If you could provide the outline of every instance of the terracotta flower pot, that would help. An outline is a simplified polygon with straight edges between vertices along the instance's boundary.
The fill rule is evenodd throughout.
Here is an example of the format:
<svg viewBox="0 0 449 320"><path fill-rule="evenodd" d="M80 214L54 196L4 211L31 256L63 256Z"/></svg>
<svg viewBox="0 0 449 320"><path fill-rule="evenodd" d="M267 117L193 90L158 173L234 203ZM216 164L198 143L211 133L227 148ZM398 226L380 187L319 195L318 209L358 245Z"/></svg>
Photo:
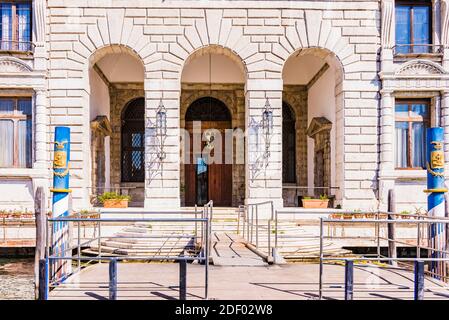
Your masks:
<svg viewBox="0 0 449 320"><path fill-rule="evenodd" d="M347 220L352 219L354 215L352 214L345 214L344 213L343 218Z"/></svg>
<svg viewBox="0 0 449 320"><path fill-rule="evenodd" d="M128 202L130 202L126 199L109 199L104 201L103 206L105 208L127 208L128 206Z"/></svg>
<svg viewBox="0 0 449 320"><path fill-rule="evenodd" d="M354 218L357 219L363 219L365 216L365 214L361 213L356 213L355 215L354 213Z"/></svg>
<svg viewBox="0 0 449 320"><path fill-rule="evenodd" d="M303 199L302 202L303 204L303 208L328 208L329 199L324 200L318 199Z"/></svg>

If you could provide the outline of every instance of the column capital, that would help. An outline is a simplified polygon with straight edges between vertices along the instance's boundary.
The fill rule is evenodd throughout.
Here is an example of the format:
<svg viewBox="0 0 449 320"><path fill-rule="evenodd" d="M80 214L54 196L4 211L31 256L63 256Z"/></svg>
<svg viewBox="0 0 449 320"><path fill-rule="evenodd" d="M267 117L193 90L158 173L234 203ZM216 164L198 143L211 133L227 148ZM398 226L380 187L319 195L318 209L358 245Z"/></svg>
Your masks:
<svg viewBox="0 0 449 320"><path fill-rule="evenodd" d="M390 89L383 89L379 91L381 92L379 93L383 96L381 97L391 97L393 94L394 90Z"/></svg>

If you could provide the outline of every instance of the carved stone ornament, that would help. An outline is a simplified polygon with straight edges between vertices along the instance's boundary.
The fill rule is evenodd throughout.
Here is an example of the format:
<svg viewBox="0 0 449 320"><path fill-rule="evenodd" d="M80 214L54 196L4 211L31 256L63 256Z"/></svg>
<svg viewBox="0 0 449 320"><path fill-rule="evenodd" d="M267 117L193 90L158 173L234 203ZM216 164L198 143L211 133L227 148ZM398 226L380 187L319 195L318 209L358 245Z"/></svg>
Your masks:
<svg viewBox="0 0 449 320"><path fill-rule="evenodd" d="M440 4L441 16L441 41L442 45L446 48L449 48L449 0L441 0Z"/></svg>
<svg viewBox="0 0 449 320"><path fill-rule="evenodd" d="M19 59L14 57L0 57L0 72L3 73L17 73L30 72L32 71L31 67L26 64Z"/></svg>
<svg viewBox="0 0 449 320"><path fill-rule="evenodd" d="M394 36L395 32L394 9L395 7L394 0L382 0L382 22L381 39L383 48L392 48L395 44Z"/></svg>
<svg viewBox="0 0 449 320"><path fill-rule="evenodd" d="M438 75L446 73L442 67L432 62L424 60L413 60L405 63L400 67L396 73L396 75L404 76L427 75Z"/></svg>

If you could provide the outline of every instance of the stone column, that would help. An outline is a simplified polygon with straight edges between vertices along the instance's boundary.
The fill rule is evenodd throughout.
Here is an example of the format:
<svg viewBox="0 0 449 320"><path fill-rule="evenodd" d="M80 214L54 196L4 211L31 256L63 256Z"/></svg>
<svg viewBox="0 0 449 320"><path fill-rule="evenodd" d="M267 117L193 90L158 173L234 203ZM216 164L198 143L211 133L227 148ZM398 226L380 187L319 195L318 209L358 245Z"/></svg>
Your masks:
<svg viewBox="0 0 449 320"><path fill-rule="evenodd" d="M158 80L148 79L145 82L146 118L145 143L146 147L145 154L145 163L146 167L145 182L145 208L152 210L167 209L175 209L180 207L180 131L179 127L180 123L180 90L181 88L179 79ZM165 158L158 158L159 149L155 135L154 126L156 119L156 115L161 99L167 111L167 135L165 139L163 151L165 154Z"/></svg>
<svg viewBox="0 0 449 320"><path fill-rule="evenodd" d="M381 55L382 71L390 70L393 66L393 48L395 44L395 5L394 0L382 0L382 11L381 40L382 48Z"/></svg>
<svg viewBox="0 0 449 320"><path fill-rule="evenodd" d="M282 193L282 97L283 83L282 79L250 79L246 85L246 130L247 134L246 145L246 162L245 166L246 170L246 195L245 204L259 203L266 201L273 201L275 208L279 208L283 206ZM267 165L261 166L260 170L251 169L251 165L258 159L260 160L265 148L264 139L258 139L258 146L255 138L250 136L250 122L261 122L267 97L273 112L273 132L270 143L270 155L267 160ZM260 128L258 133L262 134L262 128Z"/></svg>
<svg viewBox="0 0 449 320"><path fill-rule="evenodd" d="M381 92L382 96L381 105L381 124L380 147L380 161L379 184L379 192L380 210L387 210L388 190L394 188L394 172L395 168L394 161L394 141L395 135L394 102L394 98L392 95L392 91L382 90Z"/></svg>
<svg viewBox="0 0 449 320"><path fill-rule="evenodd" d="M445 169L447 173L449 169L449 91L445 91L442 93L441 102L441 126L443 127L444 131L444 147L445 165ZM449 176L446 175L446 182L449 180Z"/></svg>

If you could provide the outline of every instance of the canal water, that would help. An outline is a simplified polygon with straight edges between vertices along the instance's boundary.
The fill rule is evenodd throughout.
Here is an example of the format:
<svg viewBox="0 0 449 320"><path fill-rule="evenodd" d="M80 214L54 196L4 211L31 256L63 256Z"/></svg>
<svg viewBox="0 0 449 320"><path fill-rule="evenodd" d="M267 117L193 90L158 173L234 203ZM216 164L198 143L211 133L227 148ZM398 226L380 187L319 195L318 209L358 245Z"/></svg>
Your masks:
<svg viewBox="0 0 449 320"><path fill-rule="evenodd" d="M0 300L30 300L34 299L34 258L0 258Z"/></svg>

